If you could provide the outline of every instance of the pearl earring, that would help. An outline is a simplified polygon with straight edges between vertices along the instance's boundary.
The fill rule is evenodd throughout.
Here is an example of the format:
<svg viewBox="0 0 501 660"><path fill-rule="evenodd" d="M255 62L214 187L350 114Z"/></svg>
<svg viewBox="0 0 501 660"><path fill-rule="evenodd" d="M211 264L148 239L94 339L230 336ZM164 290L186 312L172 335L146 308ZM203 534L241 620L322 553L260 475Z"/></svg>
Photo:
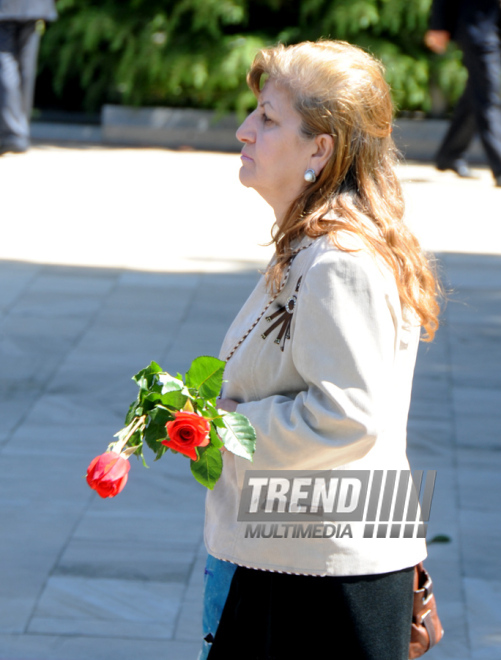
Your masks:
<svg viewBox="0 0 501 660"><path fill-rule="evenodd" d="M304 180L309 183L313 183L315 182L317 177L316 176L315 171L312 169L307 169L305 172L304 176Z"/></svg>

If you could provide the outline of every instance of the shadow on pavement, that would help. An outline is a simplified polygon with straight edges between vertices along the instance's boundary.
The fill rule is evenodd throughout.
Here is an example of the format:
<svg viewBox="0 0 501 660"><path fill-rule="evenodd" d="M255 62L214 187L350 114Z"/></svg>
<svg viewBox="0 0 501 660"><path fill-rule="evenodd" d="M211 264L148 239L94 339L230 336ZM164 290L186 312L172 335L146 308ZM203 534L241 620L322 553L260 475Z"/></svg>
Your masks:
<svg viewBox="0 0 501 660"><path fill-rule="evenodd" d="M233 272L153 273L116 269L72 267L6 261L0 262L0 420L0 482L2 543L0 549L0 658L31 660L109 660L109 649L125 660L195 659L199 643L204 552L202 536L204 489L193 482L185 458L172 455L146 469L133 463L126 489L114 500L100 500L82 479L89 460L106 449L137 392L130 377L153 359L169 372L185 371L196 355L217 354L226 329L258 278L255 268ZM473 659L472 649L483 650L482 658L499 657L499 580L501 545L500 483L501 361L501 256L439 253L446 287L452 290L435 343L420 345L409 424L409 455L413 469L438 470L428 537L449 536L450 543L430 545L428 565L435 581L439 610L447 635L429 658Z"/></svg>

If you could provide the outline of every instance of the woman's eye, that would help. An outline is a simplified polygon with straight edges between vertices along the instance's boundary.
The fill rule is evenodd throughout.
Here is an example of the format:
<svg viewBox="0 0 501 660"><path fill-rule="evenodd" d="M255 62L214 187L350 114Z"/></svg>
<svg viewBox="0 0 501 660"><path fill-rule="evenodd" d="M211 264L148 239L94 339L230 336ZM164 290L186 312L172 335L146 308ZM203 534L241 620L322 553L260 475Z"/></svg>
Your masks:
<svg viewBox="0 0 501 660"><path fill-rule="evenodd" d="M265 114L262 115L263 123L268 124L272 122L272 120Z"/></svg>

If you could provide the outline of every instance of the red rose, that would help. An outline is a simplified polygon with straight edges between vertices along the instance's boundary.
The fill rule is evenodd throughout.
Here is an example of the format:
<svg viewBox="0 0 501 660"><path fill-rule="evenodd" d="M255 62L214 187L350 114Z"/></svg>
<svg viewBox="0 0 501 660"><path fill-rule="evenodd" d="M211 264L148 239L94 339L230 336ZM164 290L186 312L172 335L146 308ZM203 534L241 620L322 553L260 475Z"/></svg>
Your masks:
<svg viewBox="0 0 501 660"><path fill-rule="evenodd" d="M87 482L91 488L95 490L102 498L113 497L122 491L127 481L130 468L130 464L127 459L115 452L107 452L94 458L90 464L87 471Z"/></svg>
<svg viewBox="0 0 501 660"><path fill-rule="evenodd" d="M210 422L204 418L197 414L192 412L179 411L175 413L175 420L166 423L167 432L169 436L170 440L163 440L162 443L168 447L188 456L194 461L198 460L196 447L204 447L209 444Z"/></svg>

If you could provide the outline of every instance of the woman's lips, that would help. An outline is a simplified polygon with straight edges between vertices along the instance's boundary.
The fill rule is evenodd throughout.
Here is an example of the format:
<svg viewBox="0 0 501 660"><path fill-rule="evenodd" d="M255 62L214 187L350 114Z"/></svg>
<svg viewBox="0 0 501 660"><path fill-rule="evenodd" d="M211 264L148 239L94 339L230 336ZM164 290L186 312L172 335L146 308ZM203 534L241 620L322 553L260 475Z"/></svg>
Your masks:
<svg viewBox="0 0 501 660"><path fill-rule="evenodd" d="M245 153L243 152L241 152L241 158L243 161L247 160L245 161L253 162L253 159Z"/></svg>

